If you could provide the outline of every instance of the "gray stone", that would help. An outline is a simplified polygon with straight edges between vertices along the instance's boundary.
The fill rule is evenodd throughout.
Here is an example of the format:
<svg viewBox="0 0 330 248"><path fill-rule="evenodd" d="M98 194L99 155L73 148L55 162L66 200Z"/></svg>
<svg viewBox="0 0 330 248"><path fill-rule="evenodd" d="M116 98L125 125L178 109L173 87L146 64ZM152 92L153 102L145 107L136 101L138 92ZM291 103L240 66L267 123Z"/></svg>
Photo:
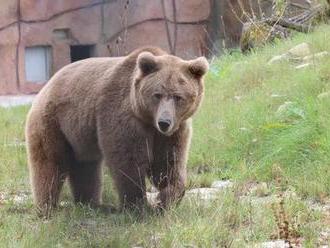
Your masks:
<svg viewBox="0 0 330 248"><path fill-rule="evenodd" d="M274 98L279 98L286 97L286 95L276 94L271 94L271 97Z"/></svg>
<svg viewBox="0 0 330 248"><path fill-rule="evenodd" d="M0 192L0 204L4 202L6 198L6 194L4 192Z"/></svg>
<svg viewBox="0 0 330 248"><path fill-rule="evenodd" d="M308 63L304 63L304 64L299 65L294 68L296 69L303 69L308 67L312 64Z"/></svg>
<svg viewBox="0 0 330 248"><path fill-rule="evenodd" d="M312 210L323 212L323 213L328 214L330 215L330 200L329 200L323 204L317 202L311 201L306 201L307 206Z"/></svg>
<svg viewBox="0 0 330 248"><path fill-rule="evenodd" d="M222 189L218 188L196 188L194 189L189 190L186 192L186 196L196 198L201 200L205 200L205 201L217 199L220 192L222 192Z"/></svg>
<svg viewBox="0 0 330 248"><path fill-rule="evenodd" d="M294 103L290 101L286 101L286 102L283 103L285 104L280 105L277 110L276 113L278 116L279 116L285 113L290 106L293 106Z"/></svg>
<svg viewBox="0 0 330 248"><path fill-rule="evenodd" d="M257 183L254 185L249 189L249 193L247 194L252 195L262 197L266 196L270 194L270 191L266 182L260 182L262 183Z"/></svg>
<svg viewBox="0 0 330 248"><path fill-rule="evenodd" d="M285 61L298 62L304 62L304 64L296 66L296 69L300 69L309 66L309 63L306 63L316 58L320 58L325 56L329 54L327 52L323 52L316 54L312 54L311 49L309 44L305 43L302 43L292 48L286 53L279 55L274 56L273 58L268 61L268 65L270 65L276 63Z"/></svg>
<svg viewBox="0 0 330 248"><path fill-rule="evenodd" d="M321 52L307 56L306 55L303 59L304 62L311 62L317 59L323 58L330 55L330 53L326 51L322 51L324 52Z"/></svg>
<svg viewBox="0 0 330 248"><path fill-rule="evenodd" d="M158 193L159 192L157 188L153 186L151 186L149 192L154 193Z"/></svg>
<svg viewBox="0 0 330 248"><path fill-rule="evenodd" d="M218 198L218 194L224 190L233 186L233 182L229 181L230 180L226 180L224 181L217 181L213 182L210 188L197 188L191 189L186 191L185 196L189 198L193 198L205 201L217 199ZM152 189L152 192L147 192L147 199L150 204L154 206L158 204L159 202L158 196L159 192Z"/></svg>
<svg viewBox="0 0 330 248"><path fill-rule="evenodd" d="M288 248L290 247L288 243L287 243L283 240L277 240L273 241L270 241L262 243L261 244L256 246L256 247L265 248Z"/></svg>
<svg viewBox="0 0 330 248"><path fill-rule="evenodd" d="M330 228L328 228L326 229L322 231L321 231L318 242L319 243L321 248L329 248L330 240Z"/></svg>
<svg viewBox="0 0 330 248"><path fill-rule="evenodd" d="M305 118L305 114L303 109L300 108L297 104L297 103L289 101L287 101L283 103L285 104L280 105L277 110L276 112L276 116L279 118L286 118L290 117L301 118Z"/></svg>
<svg viewBox="0 0 330 248"><path fill-rule="evenodd" d="M278 55L274 56L273 58L269 60L267 64L269 65L280 62L287 61L289 59L289 55L285 53L286 54Z"/></svg>
<svg viewBox="0 0 330 248"><path fill-rule="evenodd" d="M304 42L304 43L299 44L289 50L288 53L289 54L293 57L298 57L302 58L306 56L311 55L311 49L309 44Z"/></svg>
<svg viewBox="0 0 330 248"><path fill-rule="evenodd" d="M157 205L159 203L158 194L160 193L156 192L147 192L147 199L150 205L151 204L153 206Z"/></svg>
<svg viewBox="0 0 330 248"><path fill-rule="evenodd" d="M300 199L300 198L294 190L295 189L289 189L285 191L283 195L283 197L286 199L290 199L288 198L293 199Z"/></svg>
<svg viewBox="0 0 330 248"><path fill-rule="evenodd" d="M245 203L249 203L254 206L267 205L269 205L279 200L274 196L272 195L263 197L249 196L244 196L240 197L240 200Z"/></svg>
<svg viewBox="0 0 330 248"><path fill-rule="evenodd" d="M215 188L222 189L226 188L231 187L233 186L233 182L230 181L230 180L227 180L223 181L215 181L211 184L211 188Z"/></svg>

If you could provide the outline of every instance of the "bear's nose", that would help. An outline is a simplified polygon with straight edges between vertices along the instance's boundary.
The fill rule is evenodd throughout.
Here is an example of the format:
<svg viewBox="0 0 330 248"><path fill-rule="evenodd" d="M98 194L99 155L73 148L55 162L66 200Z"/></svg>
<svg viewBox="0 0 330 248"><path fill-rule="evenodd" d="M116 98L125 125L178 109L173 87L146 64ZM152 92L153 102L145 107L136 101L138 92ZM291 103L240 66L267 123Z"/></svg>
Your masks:
<svg viewBox="0 0 330 248"><path fill-rule="evenodd" d="M171 121L169 120L159 120L158 123L158 125L161 131L164 132L168 131L169 128L171 124Z"/></svg>

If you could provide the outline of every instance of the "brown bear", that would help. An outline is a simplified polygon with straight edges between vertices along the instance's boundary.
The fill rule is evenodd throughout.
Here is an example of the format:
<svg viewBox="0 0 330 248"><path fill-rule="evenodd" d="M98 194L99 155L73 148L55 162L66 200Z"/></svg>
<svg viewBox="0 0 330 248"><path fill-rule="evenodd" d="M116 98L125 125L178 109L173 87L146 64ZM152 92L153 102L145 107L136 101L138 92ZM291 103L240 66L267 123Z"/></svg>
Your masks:
<svg viewBox="0 0 330 248"><path fill-rule="evenodd" d="M26 129L27 151L31 183L35 205L41 210L52 208L57 205L63 181L68 178L75 201L96 206L101 205L102 173L102 164L109 168L119 195L121 209L141 206L146 204L146 193L145 178L148 177L152 183L159 191L159 208L167 208L171 202L178 202L184 194L186 178L186 165L191 136L191 118L200 105L204 93L203 76L208 71L208 61L203 57L187 61L168 54L158 48L148 47L134 51L126 57L110 58L92 58L76 62L65 67L55 74L37 96L28 115Z"/></svg>

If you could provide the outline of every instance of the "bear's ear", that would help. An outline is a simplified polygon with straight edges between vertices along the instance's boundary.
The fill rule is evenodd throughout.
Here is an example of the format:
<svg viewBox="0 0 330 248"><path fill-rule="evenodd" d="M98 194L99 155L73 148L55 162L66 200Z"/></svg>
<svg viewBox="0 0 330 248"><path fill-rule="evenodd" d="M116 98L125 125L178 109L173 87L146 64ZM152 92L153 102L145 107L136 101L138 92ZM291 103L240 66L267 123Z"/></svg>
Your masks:
<svg viewBox="0 0 330 248"><path fill-rule="evenodd" d="M207 72L209 68L209 64L206 58L204 57L199 57L199 58L192 60L188 61L188 69L191 74L197 79L199 79Z"/></svg>
<svg viewBox="0 0 330 248"><path fill-rule="evenodd" d="M137 59L137 64L143 76L147 75L158 70L159 66L157 62L157 58L152 53L148 52L144 52L140 53Z"/></svg>

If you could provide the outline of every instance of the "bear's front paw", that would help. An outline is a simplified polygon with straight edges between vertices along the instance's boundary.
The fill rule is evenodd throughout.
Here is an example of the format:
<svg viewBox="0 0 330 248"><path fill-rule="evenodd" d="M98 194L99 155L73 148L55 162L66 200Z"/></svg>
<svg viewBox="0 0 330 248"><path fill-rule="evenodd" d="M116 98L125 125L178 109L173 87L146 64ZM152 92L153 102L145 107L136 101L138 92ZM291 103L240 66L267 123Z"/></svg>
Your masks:
<svg viewBox="0 0 330 248"><path fill-rule="evenodd" d="M185 191L184 187L177 187L170 185L168 185L168 186L161 190L158 196L160 202L160 206L164 209L168 209L171 205L175 205L179 204L183 197L185 193Z"/></svg>

